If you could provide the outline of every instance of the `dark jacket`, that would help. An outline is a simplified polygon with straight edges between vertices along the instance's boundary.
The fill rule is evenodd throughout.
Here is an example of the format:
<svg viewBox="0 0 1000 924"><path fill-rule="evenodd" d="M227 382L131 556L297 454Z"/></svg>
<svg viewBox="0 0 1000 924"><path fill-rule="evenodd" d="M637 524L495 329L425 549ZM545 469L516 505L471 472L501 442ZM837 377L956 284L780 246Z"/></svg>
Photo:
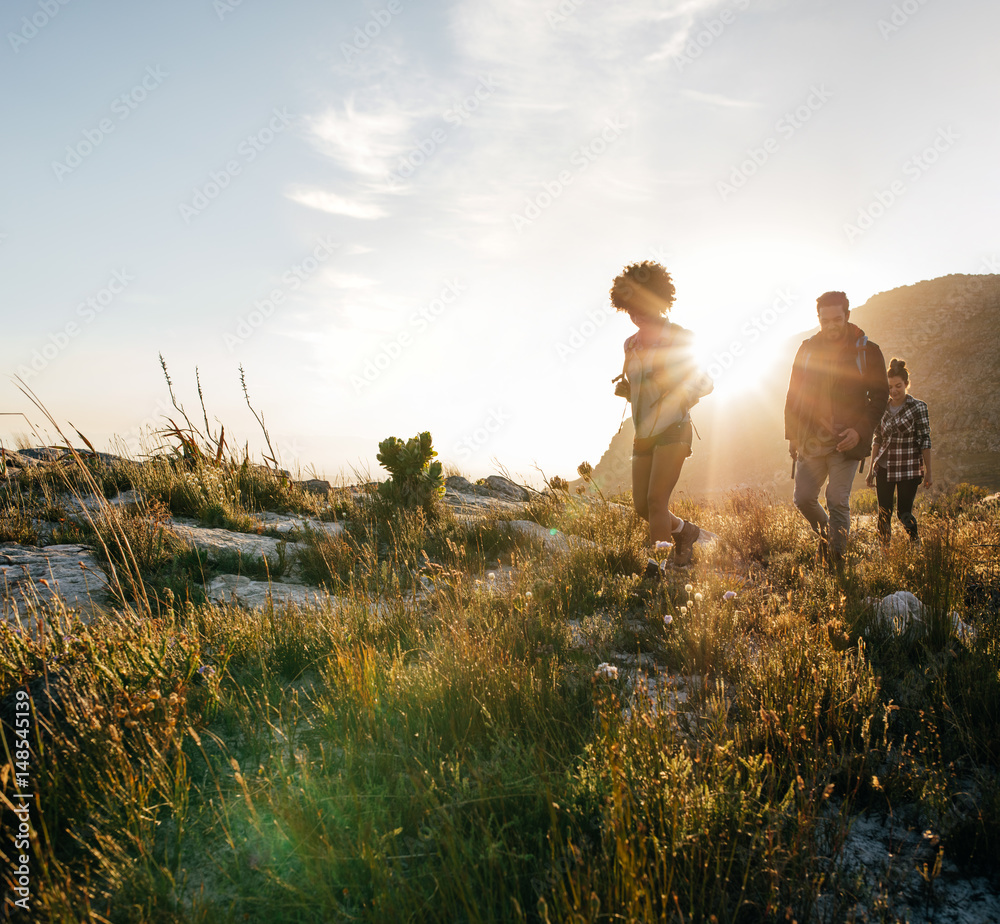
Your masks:
<svg viewBox="0 0 1000 924"><path fill-rule="evenodd" d="M820 333L802 342L794 360L785 405L785 438L799 443L801 448L808 440L817 438L819 408L828 408L832 413L834 435L850 427L859 433L859 441L854 448L845 452L846 457L861 460L870 454L873 431L881 418L888 401L888 385L884 357L878 345L870 341L861 329L848 322L846 336L842 342L831 347Z"/></svg>

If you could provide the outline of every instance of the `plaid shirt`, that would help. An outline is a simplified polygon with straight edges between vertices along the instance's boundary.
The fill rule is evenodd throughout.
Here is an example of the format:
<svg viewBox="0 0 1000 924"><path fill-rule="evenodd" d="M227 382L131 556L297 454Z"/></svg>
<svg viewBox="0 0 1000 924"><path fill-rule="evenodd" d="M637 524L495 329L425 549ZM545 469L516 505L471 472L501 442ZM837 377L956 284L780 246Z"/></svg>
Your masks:
<svg viewBox="0 0 1000 924"><path fill-rule="evenodd" d="M895 482L921 478L924 474L922 450L931 448L928 410L925 403L907 395L901 408L895 415L887 408L874 432L873 439L874 464L885 471L888 482Z"/></svg>

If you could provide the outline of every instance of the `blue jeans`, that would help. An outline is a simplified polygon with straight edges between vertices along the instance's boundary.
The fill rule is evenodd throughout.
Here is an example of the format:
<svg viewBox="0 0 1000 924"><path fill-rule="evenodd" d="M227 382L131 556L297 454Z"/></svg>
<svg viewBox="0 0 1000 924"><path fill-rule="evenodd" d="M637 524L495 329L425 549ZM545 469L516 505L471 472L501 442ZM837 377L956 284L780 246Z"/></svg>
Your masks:
<svg viewBox="0 0 1000 924"><path fill-rule="evenodd" d="M836 557L845 554L850 525L850 493L860 460L846 458L844 453L835 451L826 455L797 459L793 500L795 505L817 533L829 539L831 550ZM827 481L826 498L829 515L817 500L824 481Z"/></svg>

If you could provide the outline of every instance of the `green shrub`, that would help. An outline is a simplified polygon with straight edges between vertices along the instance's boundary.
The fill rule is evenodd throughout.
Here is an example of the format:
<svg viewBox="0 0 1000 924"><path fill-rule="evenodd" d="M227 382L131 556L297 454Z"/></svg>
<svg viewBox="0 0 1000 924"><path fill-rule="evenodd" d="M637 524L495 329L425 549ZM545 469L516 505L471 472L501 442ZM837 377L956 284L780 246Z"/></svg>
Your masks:
<svg viewBox="0 0 1000 924"><path fill-rule="evenodd" d="M438 455L433 448L431 435L427 430L404 442L396 437L389 437L379 444L378 462L390 473L390 480L379 484L379 493L389 503L405 509L420 507L431 515L445 490L441 462L432 460Z"/></svg>

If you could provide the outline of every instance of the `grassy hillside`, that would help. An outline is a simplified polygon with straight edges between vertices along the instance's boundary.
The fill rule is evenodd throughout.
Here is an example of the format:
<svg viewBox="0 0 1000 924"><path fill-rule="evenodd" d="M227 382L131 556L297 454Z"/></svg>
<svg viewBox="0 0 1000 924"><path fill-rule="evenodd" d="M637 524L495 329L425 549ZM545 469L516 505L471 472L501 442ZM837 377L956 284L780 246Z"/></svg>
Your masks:
<svg viewBox="0 0 1000 924"><path fill-rule="evenodd" d="M520 510L461 516L442 502L402 511L370 489L306 495L271 470L203 457L145 463L91 461L26 470L0 482L0 542L79 541L98 549L116 595L89 623L55 603L35 610L44 630L32 634L16 624L0 628L0 704L9 756L1 773L3 831L16 831L19 791L34 795L29 859L31 920L60 921L774 921L922 920L949 905L954 884L981 876L980 899L996 898L995 859L1000 848L1000 514L967 487L917 511L925 537L921 550L899 541L884 555L867 520L857 525L847 571L839 577L817 565L812 540L795 510L754 489L681 510L718 535L689 571L643 581L645 529L627 507L549 489ZM295 510L346 524L341 536L313 534L287 546L281 569L334 592L325 605L246 608L206 603L203 588L211 573L247 564L206 562L172 532L171 518L183 514L232 529L257 529L266 510ZM870 599L908 589L929 607L927 620L900 633L877 619ZM71 513L68 490L136 491L134 504L87 517ZM560 552L509 527L514 516L569 538ZM865 823L879 828L881 862L867 858L857 838ZM15 884L16 850L5 836L0 861L7 884ZM952 612L974 629L963 641L953 632ZM870 516L874 498L862 491L855 512ZM29 733L18 738L16 718L27 713Z"/></svg>

